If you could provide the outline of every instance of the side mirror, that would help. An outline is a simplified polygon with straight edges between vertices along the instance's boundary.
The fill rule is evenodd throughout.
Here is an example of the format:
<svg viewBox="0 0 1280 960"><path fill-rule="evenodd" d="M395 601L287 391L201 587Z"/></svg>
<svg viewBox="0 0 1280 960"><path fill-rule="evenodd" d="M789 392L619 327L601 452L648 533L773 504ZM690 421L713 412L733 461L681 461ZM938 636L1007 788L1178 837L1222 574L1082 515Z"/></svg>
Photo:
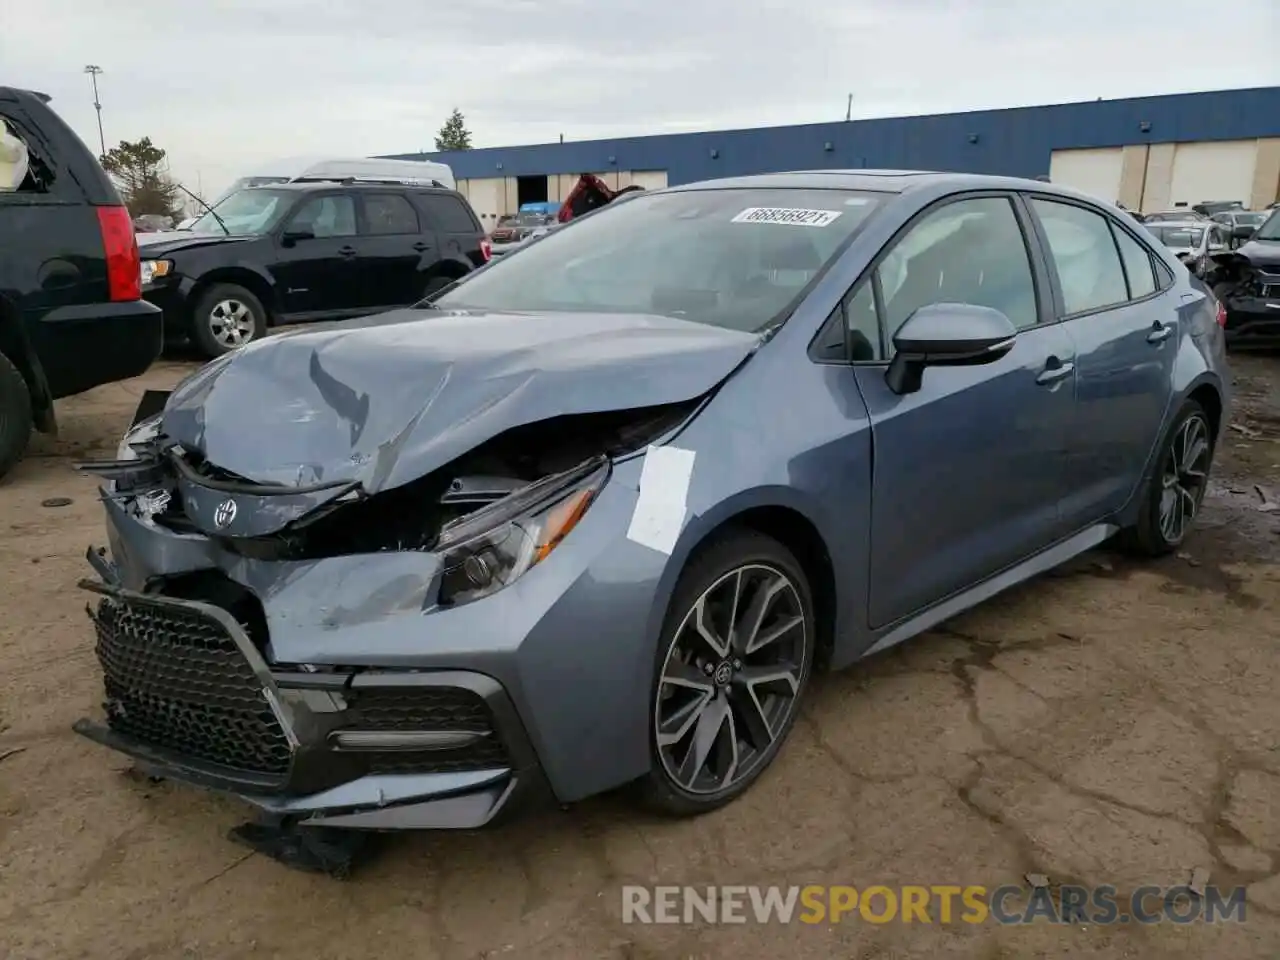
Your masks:
<svg viewBox="0 0 1280 960"><path fill-rule="evenodd" d="M886 382L894 393L902 395L920 390L924 368L931 366L967 366L991 363L1008 354L1016 341L1017 331L1007 316L995 309L970 304L939 303L922 306L905 321L893 338L895 354L886 372Z"/></svg>
<svg viewBox="0 0 1280 960"><path fill-rule="evenodd" d="M289 228L282 234L282 244L287 247L291 247L300 241L315 239L315 235L313 230L309 228Z"/></svg>

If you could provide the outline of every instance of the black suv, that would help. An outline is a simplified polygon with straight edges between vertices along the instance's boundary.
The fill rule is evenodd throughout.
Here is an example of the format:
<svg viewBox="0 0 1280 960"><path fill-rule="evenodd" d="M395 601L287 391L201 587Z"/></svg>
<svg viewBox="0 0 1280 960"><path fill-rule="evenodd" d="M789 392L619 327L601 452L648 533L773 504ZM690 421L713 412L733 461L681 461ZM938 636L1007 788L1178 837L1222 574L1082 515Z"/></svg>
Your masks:
<svg viewBox="0 0 1280 960"><path fill-rule="evenodd" d="M139 257L131 218L109 177L83 142L48 106L49 96L0 86L0 477L9 471L25 452L33 426L49 434L57 430L52 401L102 385L142 374L158 356L162 346L161 312L140 299Z"/></svg>
<svg viewBox="0 0 1280 960"><path fill-rule="evenodd" d="M166 334L189 339L203 354L214 358L263 335L271 324L352 318L410 305L486 263L492 252L478 220L461 193L441 187L409 185L397 182L347 180L277 184L244 188L229 195L187 230L139 236L143 296L164 310Z"/></svg>

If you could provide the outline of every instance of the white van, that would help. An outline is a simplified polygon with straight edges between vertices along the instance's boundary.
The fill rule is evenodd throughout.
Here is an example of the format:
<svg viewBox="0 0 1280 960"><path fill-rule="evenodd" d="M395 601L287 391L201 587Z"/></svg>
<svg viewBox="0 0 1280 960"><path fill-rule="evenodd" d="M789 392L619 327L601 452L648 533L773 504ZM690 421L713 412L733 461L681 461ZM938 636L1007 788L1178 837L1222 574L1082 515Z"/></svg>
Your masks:
<svg viewBox="0 0 1280 960"><path fill-rule="evenodd" d="M239 178L209 206L215 206L232 193L247 187L289 182L351 178L367 180L380 179L427 185L434 183L450 189L457 189L454 175L449 165L428 161L411 161L370 158L344 159L318 159L313 158L288 158L262 164L258 172ZM180 223L176 229L187 229L205 210L201 210L198 215Z"/></svg>

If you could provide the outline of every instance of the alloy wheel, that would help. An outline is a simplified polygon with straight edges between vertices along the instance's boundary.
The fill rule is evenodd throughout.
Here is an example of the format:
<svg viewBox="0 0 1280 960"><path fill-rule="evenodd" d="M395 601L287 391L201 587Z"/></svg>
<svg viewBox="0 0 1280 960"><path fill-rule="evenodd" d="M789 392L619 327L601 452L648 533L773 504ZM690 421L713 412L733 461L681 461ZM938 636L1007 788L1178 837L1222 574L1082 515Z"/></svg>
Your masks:
<svg viewBox="0 0 1280 960"><path fill-rule="evenodd" d="M774 566L757 563L742 566L723 575L698 597L677 628L662 666L656 699L654 722L658 753L666 774L682 791L700 795L721 793L751 775L790 725L804 677L811 634L800 595L792 579Z"/></svg>
<svg viewBox="0 0 1280 960"><path fill-rule="evenodd" d="M224 299L215 304L209 313L208 320L210 330L215 341L222 346L231 349L242 346L253 339L255 327L254 317L250 308L241 301L233 299Z"/></svg>
<svg viewBox="0 0 1280 960"><path fill-rule="evenodd" d="M1172 441L1161 477L1162 484L1159 508L1159 526L1161 535L1169 545L1181 542L1197 513L1205 491L1211 451L1208 423L1200 415L1192 415L1183 421Z"/></svg>

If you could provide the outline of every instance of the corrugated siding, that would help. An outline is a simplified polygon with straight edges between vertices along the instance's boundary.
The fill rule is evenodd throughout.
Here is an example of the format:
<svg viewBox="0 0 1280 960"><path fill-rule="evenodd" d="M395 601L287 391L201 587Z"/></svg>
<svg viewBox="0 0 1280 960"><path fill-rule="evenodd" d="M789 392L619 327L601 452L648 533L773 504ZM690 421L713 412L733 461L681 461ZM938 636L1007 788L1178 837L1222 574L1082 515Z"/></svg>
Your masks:
<svg viewBox="0 0 1280 960"><path fill-rule="evenodd" d="M524 146L485 148L453 153L396 155L397 159L433 159L448 163L459 179L619 170L665 170L672 185L710 178L784 170L824 168L860 168L938 169L1034 177L1048 172L1053 150L1110 147L1144 143L1256 139L1280 136L1280 86L952 114Z"/></svg>

